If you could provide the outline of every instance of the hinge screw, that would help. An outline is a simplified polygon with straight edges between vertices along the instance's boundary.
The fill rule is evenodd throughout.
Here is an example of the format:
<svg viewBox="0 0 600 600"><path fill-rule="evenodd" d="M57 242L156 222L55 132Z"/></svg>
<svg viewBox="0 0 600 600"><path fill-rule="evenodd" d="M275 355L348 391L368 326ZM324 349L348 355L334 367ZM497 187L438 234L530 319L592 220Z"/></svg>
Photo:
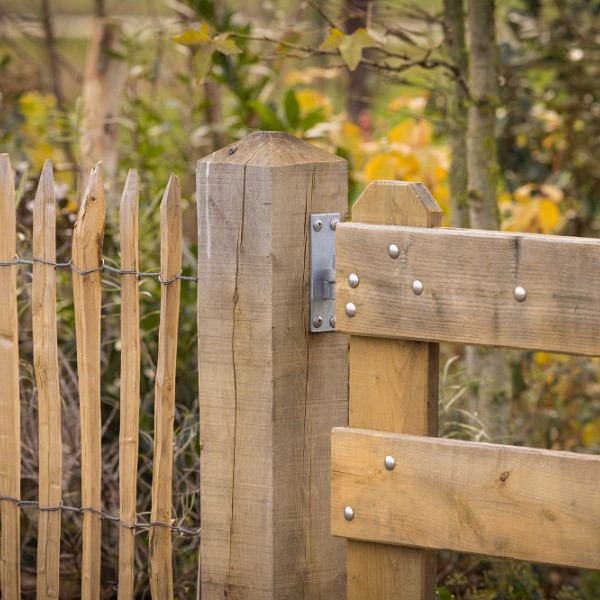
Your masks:
<svg viewBox="0 0 600 600"><path fill-rule="evenodd" d="M331 316L330 319L330 324L332 328L335 328L336 324L336 318L335 316Z"/></svg>
<svg viewBox="0 0 600 600"><path fill-rule="evenodd" d="M331 230L335 231L339 223L339 219L335 218L330 221L330 226Z"/></svg>
<svg viewBox="0 0 600 600"><path fill-rule="evenodd" d="M313 221L313 229L316 231L321 231L321 230L323 226L323 221L320 219L315 219L317 220Z"/></svg>
<svg viewBox="0 0 600 600"><path fill-rule="evenodd" d="M519 286L515 288L514 292L514 296L517 302L524 302L527 296L527 292L526 291L523 287Z"/></svg>
<svg viewBox="0 0 600 600"><path fill-rule="evenodd" d="M313 318L313 324L316 328L320 328L321 327L323 323L323 319L321 315L318 315Z"/></svg>
<svg viewBox="0 0 600 600"><path fill-rule="evenodd" d="M415 280L412 284L411 288L414 294L418 296L422 295L423 289L423 285L421 281L417 280Z"/></svg>

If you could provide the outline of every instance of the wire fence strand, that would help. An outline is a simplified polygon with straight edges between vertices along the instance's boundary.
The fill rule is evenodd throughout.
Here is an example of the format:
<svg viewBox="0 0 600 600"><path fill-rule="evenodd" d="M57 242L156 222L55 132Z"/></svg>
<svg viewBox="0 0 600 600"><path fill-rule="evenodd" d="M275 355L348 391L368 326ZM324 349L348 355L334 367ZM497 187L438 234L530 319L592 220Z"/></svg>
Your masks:
<svg viewBox="0 0 600 600"><path fill-rule="evenodd" d="M55 262L33 256L32 260L22 259L16 254L15 259L9 262L0 262L0 267L21 266L32 266L35 262L52 266L58 269L68 269L82 276L85 276L95 272L101 272L105 271L114 273L120 276L129 275L135 275L138 279L147 278L156 278L163 285L168 285L178 280L187 281L198 283L198 276L185 276L181 270L170 278L162 279L160 272L144 272L132 270L123 270L110 266L106 264L102 257L100 266L96 268L87 270L81 270L70 260L67 262Z"/></svg>
<svg viewBox="0 0 600 600"><path fill-rule="evenodd" d="M148 530L153 527L161 527L170 529L177 534L186 537L201 537L201 529L193 530L180 527L167 523L155 521L147 522L136 521L130 526L118 517L90 507L75 507L62 504L57 506L47 507L41 507L38 501L22 500L8 496L0 495L0 501L5 501L13 503L20 507L31 508L37 509L40 512L50 512L61 511L81 514L88 512L99 515L102 519L116 524L128 530Z"/></svg>

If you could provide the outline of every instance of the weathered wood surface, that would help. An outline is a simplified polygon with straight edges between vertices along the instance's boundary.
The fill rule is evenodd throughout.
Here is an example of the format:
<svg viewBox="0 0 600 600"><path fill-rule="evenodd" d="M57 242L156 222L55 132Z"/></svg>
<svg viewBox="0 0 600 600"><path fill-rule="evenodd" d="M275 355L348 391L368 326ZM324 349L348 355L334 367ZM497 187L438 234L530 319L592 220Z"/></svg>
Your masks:
<svg viewBox="0 0 600 600"><path fill-rule="evenodd" d="M437 435L437 420L439 347L435 344L353 336L350 340L350 426L423 435ZM436 554L410 548L348 540L347 574L348 599L361 600L365 598L393 598L401 600L432 599L435 592ZM442 212L423 185L395 182L374 182L368 186L355 205L353 211L353 222L430 227L439 226ZM338 284L336 292L336 309L338 328L344 314L344 304L340 297ZM338 282L342 279L347 288L345 271L341 270L336 256ZM339 248L338 233L342 227L338 226L335 246Z"/></svg>
<svg viewBox="0 0 600 600"><path fill-rule="evenodd" d="M2 391L0 398L0 495L20 499L20 409L18 331L16 276L17 267L13 266L0 266L0 373L2 373ZM20 536L19 519L20 511L18 505L10 501L0 500L0 595L7 600L18 600L20 596ZM8 155L0 153L0 241L0 262L7 263L15 261L16 244L15 191L11 164Z"/></svg>
<svg viewBox="0 0 600 600"><path fill-rule="evenodd" d="M176 367L181 280L177 280L162 285L159 332L159 341L155 393L154 436L154 450L151 521L171 524L172 497L173 447L175 400ZM166 283L180 273L182 262L182 229L181 194L179 180L175 175L171 175L161 203L161 280ZM168 527L151 527L149 539L149 567L152 598L173 599L172 532Z"/></svg>
<svg viewBox="0 0 600 600"><path fill-rule="evenodd" d="M329 438L331 427L347 421L347 340L336 333L309 334L309 213L345 212L347 205L347 168L345 162L286 134L261 131L198 162L199 268L199 372L202 452L201 457L201 598L345 598L344 543L329 534Z"/></svg>
<svg viewBox="0 0 600 600"><path fill-rule="evenodd" d="M73 294L75 314L81 426L81 448L82 506L101 511L101 414L100 395L101 321L101 274L100 270L105 218L105 205L99 164L91 172L73 233L72 252L73 265L82 272L93 271L84 275L73 270ZM101 544L101 516L86 510L83 514L82 596L83 600L97 600L100 594Z"/></svg>
<svg viewBox="0 0 600 600"><path fill-rule="evenodd" d="M427 548L446 549L591 569L600 569L600 456L563 452L337 428L332 433L332 529L335 535L384 543L406 544ZM354 519L349 523L343 516L343 509L347 504L354 508ZM385 470L384 458L392 455L397 463L392 471Z"/></svg>
<svg viewBox="0 0 600 600"><path fill-rule="evenodd" d="M138 276L134 273L124 273L121 278L121 381L120 404L119 468L120 519L132 528L136 519L136 508L139 420L140 371L139 290ZM137 171L129 170L120 205L120 226L121 271L139 271L138 248L138 214L139 192ZM134 569L135 531L131 529L119 528L119 561L118 594L119 600L133 599L134 590Z"/></svg>
<svg viewBox="0 0 600 600"><path fill-rule="evenodd" d="M341 225L336 237L338 282L336 288L339 329L353 334L532 349L594 356L600 354L600 240L453 229L419 229L400 227L376 227L353 223ZM350 319L343 311L346 302L353 302L357 308L356 316ZM346 280L350 273L356 273L360 281L357 288L351 289ZM517 302L514 291L520 285L527 293L525 301ZM399 258L393 259L388 254L389 244L396 244L400 250ZM414 295L411 286L416 279L423 284L422 295Z"/></svg>
<svg viewBox="0 0 600 600"><path fill-rule="evenodd" d="M61 402L59 386L56 303L56 271L54 266L35 261L33 265L32 296L32 325L34 366L37 389L39 433L39 498L40 508L58 506L62 499L62 448L61 425ZM37 598L59 598L59 588L61 523L61 511L40 511L38 519L37 571ZM35 198L33 216L33 256L51 262L56 262L56 208L52 162L45 161Z"/></svg>

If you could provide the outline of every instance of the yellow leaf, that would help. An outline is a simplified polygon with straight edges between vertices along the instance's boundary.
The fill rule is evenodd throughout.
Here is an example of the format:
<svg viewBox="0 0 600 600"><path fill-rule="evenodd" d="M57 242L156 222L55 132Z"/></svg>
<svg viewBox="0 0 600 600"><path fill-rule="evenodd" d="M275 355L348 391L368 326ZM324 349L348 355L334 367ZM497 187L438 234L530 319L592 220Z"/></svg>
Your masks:
<svg viewBox="0 0 600 600"><path fill-rule="evenodd" d="M533 191L534 189L532 184L525 184L516 189L513 194L516 201L520 203L526 203L530 201L532 197Z"/></svg>
<svg viewBox="0 0 600 600"><path fill-rule="evenodd" d="M185 31L181 34L173 37L172 40L180 44L188 46L201 46L209 42L210 40L208 24L204 22L200 24L199 30L191 29Z"/></svg>
<svg viewBox="0 0 600 600"><path fill-rule="evenodd" d="M365 177L367 181L380 180L392 180L396 179L397 167L397 161L396 157L390 154L378 154L369 160L365 167Z"/></svg>
<svg viewBox="0 0 600 600"><path fill-rule="evenodd" d="M549 200L544 199L540 201L539 208L538 221L539 227L542 233L550 233L554 231L560 219L560 212L556 204Z"/></svg>
<svg viewBox="0 0 600 600"><path fill-rule="evenodd" d="M368 34L364 28L360 28L351 34L345 36L339 46L339 51L344 61L352 72L356 69L362 58L362 52L364 48L371 47L375 45L374 39Z"/></svg>
<svg viewBox="0 0 600 600"><path fill-rule="evenodd" d="M328 36L321 45L320 49L326 51L338 50L344 61L350 70L355 70L362 58L362 50L365 48L375 46L375 41L367 32L364 28L359 28L351 34L345 35L339 28L331 28Z"/></svg>
<svg viewBox="0 0 600 600"><path fill-rule="evenodd" d="M311 112L319 108L323 108L327 114L330 114L332 109L331 101L324 95L312 89L303 89L295 92L297 101L299 105L303 115Z"/></svg>
<svg viewBox="0 0 600 600"><path fill-rule="evenodd" d="M221 53L225 55L231 55L240 54L242 51L233 40L227 37L228 34L222 34L215 36L212 40L212 44L215 49Z"/></svg>
<svg viewBox="0 0 600 600"><path fill-rule="evenodd" d="M583 444L586 448L590 448L596 446L600 446L600 422L596 421L594 422L590 422L583 426L582 431L582 438Z"/></svg>
<svg viewBox="0 0 600 600"><path fill-rule="evenodd" d="M551 363L552 361L552 354L543 352L536 352L534 358L536 364L540 366L545 366Z"/></svg>
<svg viewBox="0 0 600 600"><path fill-rule="evenodd" d="M320 49L326 51L335 50L339 48L341 44L345 37L344 33L340 29L336 28L331 28L328 37L321 43Z"/></svg>
<svg viewBox="0 0 600 600"><path fill-rule="evenodd" d="M424 119L414 120L404 120L390 130L389 137L390 141L408 144L412 146L428 146L431 144L432 132L432 127L430 122Z"/></svg>

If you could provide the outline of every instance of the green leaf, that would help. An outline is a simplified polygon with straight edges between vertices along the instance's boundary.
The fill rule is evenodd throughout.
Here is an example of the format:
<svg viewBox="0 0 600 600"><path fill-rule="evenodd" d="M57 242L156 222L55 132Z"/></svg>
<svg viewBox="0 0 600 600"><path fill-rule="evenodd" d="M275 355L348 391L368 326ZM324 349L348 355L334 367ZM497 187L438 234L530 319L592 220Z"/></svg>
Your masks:
<svg viewBox="0 0 600 600"><path fill-rule="evenodd" d="M296 95L293 89L289 89L285 97L284 101L285 115L288 122L291 128L297 128L298 126L300 114L300 110Z"/></svg>
<svg viewBox="0 0 600 600"><path fill-rule="evenodd" d="M454 596L445 588L439 587L441 588L437 588L436 593L436 600L454 600Z"/></svg>
<svg viewBox="0 0 600 600"><path fill-rule="evenodd" d="M301 120L300 129L303 131L307 131L319 123L324 122L326 118L325 112L323 107L320 107L310 112Z"/></svg>
<svg viewBox="0 0 600 600"><path fill-rule="evenodd" d="M215 49L219 52L225 55L232 55L239 54L243 51L237 45L234 40L227 37L230 34L219 34L212 39L212 44Z"/></svg>
<svg viewBox="0 0 600 600"><path fill-rule="evenodd" d="M362 58L362 52L364 48L373 47L375 43L374 39L368 34L364 28L360 28L351 34L344 37L339 46L339 51L344 61L352 72L356 69Z"/></svg>
<svg viewBox="0 0 600 600"><path fill-rule="evenodd" d="M204 45L194 54L194 71L196 79L199 82L207 75L211 67L212 57L214 51L212 45Z"/></svg>
<svg viewBox="0 0 600 600"><path fill-rule="evenodd" d="M272 110L264 104L257 100L252 100L248 102L248 106L261 120L264 126L273 131L285 131L286 128L274 111Z"/></svg>

